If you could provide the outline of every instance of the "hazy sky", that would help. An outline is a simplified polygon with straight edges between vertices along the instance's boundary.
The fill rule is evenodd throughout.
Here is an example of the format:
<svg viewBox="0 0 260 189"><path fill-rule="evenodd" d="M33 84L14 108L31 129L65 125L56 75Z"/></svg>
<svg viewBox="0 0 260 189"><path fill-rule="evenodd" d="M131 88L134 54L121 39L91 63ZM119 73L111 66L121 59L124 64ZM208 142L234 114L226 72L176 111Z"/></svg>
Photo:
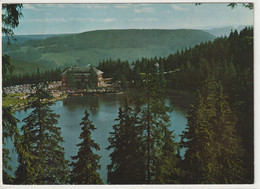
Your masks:
<svg viewBox="0 0 260 189"><path fill-rule="evenodd" d="M253 17L254 11L240 6L236 8L232 9L225 4L204 4L197 6L194 4L24 4L24 8L22 10L24 16L21 19L18 28L14 30L16 35L23 34L48 34L71 33L78 33L91 30L110 29L172 29L187 28L202 29L226 26L253 25Z"/></svg>

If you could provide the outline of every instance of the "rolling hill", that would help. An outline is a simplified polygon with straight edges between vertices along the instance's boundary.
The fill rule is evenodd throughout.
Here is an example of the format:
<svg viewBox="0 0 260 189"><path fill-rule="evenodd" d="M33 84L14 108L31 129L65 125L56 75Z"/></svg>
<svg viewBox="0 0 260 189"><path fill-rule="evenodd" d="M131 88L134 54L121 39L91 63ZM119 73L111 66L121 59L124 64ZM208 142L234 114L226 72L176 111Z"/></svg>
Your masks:
<svg viewBox="0 0 260 189"><path fill-rule="evenodd" d="M11 39L10 38L11 42L11 43L16 44L20 44L25 42L26 41L33 40L44 39L55 36L62 35L67 35L65 34L47 34L43 35L17 35L15 36L15 40ZM2 36L2 42L5 43L8 41L8 37L4 36Z"/></svg>
<svg viewBox="0 0 260 189"><path fill-rule="evenodd" d="M221 27L209 29L207 30L203 30L217 37L225 36L229 36L230 33L233 29L233 31L236 30L238 31L238 33L246 27L252 27L252 25L250 26L251 25L245 26L247 25L242 25L237 27L229 26Z"/></svg>
<svg viewBox="0 0 260 189"><path fill-rule="evenodd" d="M134 30L100 30L81 33L77 34L59 35L48 37L43 39L25 40L23 43L14 45L10 47L3 45L3 54L9 54L13 59L13 63L19 65L17 68L16 73L30 73L35 71L35 64L43 70L59 67L64 67L74 65L83 66L89 64L96 66L101 61L107 59L118 59L132 61L142 57L166 56L184 48L188 48L205 41L214 40L215 36L204 31L200 30L178 29L180 30ZM22 62L27 62L24 67L20 66ZM28 35L26 39L30 38Z"/></svg>

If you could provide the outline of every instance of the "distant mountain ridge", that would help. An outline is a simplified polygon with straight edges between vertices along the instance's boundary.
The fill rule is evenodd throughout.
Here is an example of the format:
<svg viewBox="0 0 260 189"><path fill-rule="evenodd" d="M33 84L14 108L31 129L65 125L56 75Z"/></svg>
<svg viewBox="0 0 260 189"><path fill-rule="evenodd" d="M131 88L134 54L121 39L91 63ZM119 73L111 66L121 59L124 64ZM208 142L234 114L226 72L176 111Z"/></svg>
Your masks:
<svg viewBox="0 0 260 189"><path fill-rule="evenodd" d="M203 30L217 37L225 36L229 36L230 33L233 29L233 31L236 30L239 32L245 28L246 27L252 27L252 25L247 25L249 26L243 25L237 27L229 26L221 27L209 29Z"/></svg>
<svg viewBox="0 0 260 189"><path fill-rule="evenodd" d="M40 68L45 69L75 65L82 66L90 64L97 66L99 62L108 59L118 59L132 61L145 57L150 57L159 56L163 57L182 49L192 47L202 42L213 40L216 38L213 35L201 30L182 29L176 30L166 30L152 29L148 30L131 29L127 30L99 30L86 32L77 34L73 34L50 36L40 36L45 39L24 40L24 42L10 47L3 45L3 53L9 54L14 60L14 64L18 64L16 67L20 68L22 63L26 66L22 66L24 70L16 70L16 73L34 72L36 70L30 70L31 64L37 64Z"/></svg>
<svg viewBox="0 0 260 189"><path fill-rule="evenodd" d="M11 38L10 37L11 42L15 44L20 44L26 42L24 41L34 40L45 39L49 37L52 37L60 35L67 35L65 34L37 34L33 35L17 35L15 36L15 40ZM4 36L2 36L2 42L5 43L8 41L8 37Z"/></svg>

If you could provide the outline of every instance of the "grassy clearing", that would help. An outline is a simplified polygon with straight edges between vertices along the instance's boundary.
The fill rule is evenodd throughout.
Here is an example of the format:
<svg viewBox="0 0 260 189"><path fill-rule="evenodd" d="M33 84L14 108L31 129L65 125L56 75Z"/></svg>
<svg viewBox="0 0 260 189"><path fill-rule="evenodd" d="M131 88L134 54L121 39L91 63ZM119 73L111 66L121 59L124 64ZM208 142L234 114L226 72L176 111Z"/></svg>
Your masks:
<svg viewBox="0 0 260 189"><path fill-rule="evenodd" d="M18 93L14 94L7 94L7 96L2 98L2 106L6 106L4 107L10 106L14 106L18 105L18 106L27 102L27 100L22 98L24 97L22 96L25 96L25 93Z"/></svg>

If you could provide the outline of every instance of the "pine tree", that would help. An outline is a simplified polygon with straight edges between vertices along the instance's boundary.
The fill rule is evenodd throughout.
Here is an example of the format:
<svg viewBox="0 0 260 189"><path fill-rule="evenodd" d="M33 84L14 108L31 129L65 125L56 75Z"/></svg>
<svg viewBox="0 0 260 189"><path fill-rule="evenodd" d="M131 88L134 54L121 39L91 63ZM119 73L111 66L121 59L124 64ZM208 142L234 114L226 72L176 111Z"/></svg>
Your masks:
<svg viewBox="0 0 260 189"><path fill-rule="evenodd" d="M89 87L92 88L96 88L97 86L98 81L97 76L97 74L93 67L91 65L90 70L89 83Z"/></svg>
<svg viewBox="0 0 260 189"><path fill-rule="evenodd" d="M109 150L113 150L110 155L111 160L111 164L108 165L108 183L115 184L140 184L145 183L146 172L145 171L145 164L143 140L142 134L144 129L140 125L140 121L138 115L140 112L140 108L136 107L134 111L128 104L126 99L125 105L119 108L118 119L114 119L119 123L113 126L113 132L110 132L109 140L110 144L107 149Z"/></svg>
<svg viewBox="0 0 260 189"><path fill-rule="evenodd" d="M166 80L164 74L164 65L165 64L161 63L159 69L160 73L159 71L160 81L162 85L162 88L165 88L166 86Z"/></svg>
<svg viewBox="0 0 260 189"><path fill-rule="evenodd" d="M92 151L95 150L100 150L100 148L98 144L94 142L95 141L91 139L91 131L93 131L96 129L95 127L89 119L89 114L87 110L86 109L85 114L86 115L82 118L82 122L79 124L82 125L82 133L81 133L79 138L83 140L81 143L77 144L79 148L78 153L76 156L72 156L73 163L72 161L70 165L71 167L72 165L72 170L70 174L70 183L73 184L103 184L103 183L97 170L100 169L99 161L100 157Z"/></svg>
<svg viewBox="0 0 260 189"><path fill-rule="evenodd" d="M205 83L204 88L199 92L195 103L192 107L189 113L187 129L183 132L182 141L182 146L187 149L185 155L184 163L185 177L183 181L185 183L206 184L204 183L213 184L221 184L226 183L228 184L241 183L243 175L243 167L241 158L243 153L239 147L240 140L235 131L236 118L230 108L224 97L222 86L214 81L214 79L208 79Z"/></svg>
<svg viewBox="0 0 260 189"><path fill-rule="evenodd" d="M138 85L141 81L142 77L141 79L141 72L140 67L139 67L135 65L134 69L133 70L133 77L134 83Z"/></svg>
<svg viewBox="0 0 260 189"><path fill-rule="evenodd" d="M185 155L185 159L183 165L186 167L183 167L186 172L185 174L184 183L191 183L195 184L200 183L200 184L205 183L216 183L214 173L214 168L216 167L215 163L217 163L213 147L213 131L212 126L210 123L210 118L213 112L209 111L205 102L201 94L198 94L196 104L192 106L192 108L189 112L187 129L183 133L183 139L182 144L184 148L187 148Z"/></svg>
<svg viewBox="0 0 260 189"><path fill-rule="evenodd" d="M21 144L23 147L23 151L19 151L18 154L18 161L19 165L16 171L15 172L15 177L16 175L15 182L17 184L37 184L37 171L38 171L34 166L34 161L38 158L35 156L31 154L33 154L32 149L32 143L30 140L30 134L26 129L26 127L23 127L23 134L21 140Z"/></svg>
<svg viewBox="0 0 260 189"><path fill-rule="evenodd" d="M166 128L162 126L160 126L155 130L155 134L152 139L156 141L156 145L153 146L151 152L152 152L151 161L152 162L151 169L151 182L155 184L176 184L180 182L179 178L180 176L181 171L179 167L176 165L179 163L180 159L178 146L176 142L173 141L174 137L173 132ZM159 139L156 135L160 135Z"/></svg>
<svg viewBox="0 0 260 189"><path fill-rule="evenodd" d="M177 179L176 173L179 174L179 170L176 166L179 157L177 153L178 151L178 145L174 142L174 138L173 133L169 130L170 122L170 118L168 114L171 109L167 106L165 104L164 88L156 69L156 68L152 61L147 61L146 64L147 69L144 74L143 81L137 88L138 92L138 98L139 102L136 103L142 103L141 118L141 125L143 126L144 132L143 137L147 139L144 144L146 147L145 151L146 153L146 169L147 173L146 178L146 183L150 184L151 183L157 184L174 183L178 182Z"/></svg>
<svg viewBox="0 0 260 189"><path fill-rule="evenodd" d="M218 178L218 183L227 183L236 184L244 182L243 177L244 179L245 170L243 166L242 158L244 153L243 149L241 147L241 140L237 133L235 126L237 122L237 118L230 108L228 103L226 100L227 97L223 94L223 88L221 84L222 83L218 83L217 91L217 102L215 106L216 108L216 121L214 127L216 147L219 155L218 160L219 169Z"/></svg>
<svg viewBox="0 0 260 189"><path fill-rule="evenodd" d="M122 74L121 79L121 88L124 90L128 89L128 84L125 76Z"/></svg>
<svg viewBox="0 0 260 189"><path fill-rule="evenodd" d="M20 144L19 146L20 141L20 137L19 130L16 124L20 121L14 117L14 112L13 112L11 107L9 106L3 106L2 109L2 142L3 146L2 149L3 155L2 153L3 163L3 183L7 184L11 184L13 182L13 178L8 172L8 171L12 171L12 169L8 162L12 160L9 156L10 152L7 148L4 147L7 141L10 140L15 143L14 144L15 150L22 150ZM2 70L3 77L3 81L5 80L9 80L8 73L11 75L13 74L14 67L11 60L10 56L6 55L2 55L2 66L3 72ZM10 7L15 7L18 5L14 6L16 5L12 6ZM5 93L3 93L4 97Z"/></svg>
<svg viewBox="0 0 260 189"><path fill-rule="evenodd" d="M10 152L9 149L5 148L4 145L6 144L7 140L10 140L14 142L14 146L17 151L18 145L19 147L20 136L19 131L17 127L18 120L15 118L11 109L11 107L7 107L3 106L2 111L3 116L2 125L2 142L3 146L2 150L3 166L3 183L7 184L11 184L13 182L13 178L8 172L8 171L12 171L12 169L10 165L9 166L9 161L13 160L9 157Z"/></svg>
<svg viewBox="0 0 260 189"><path fill-rule="evenodd" d="M38 86L34 99L30 107L34 109L30 114L30 115L22 121L26 123L22 126L23 136L23 145L26 153L18 152L19 165L16 171L16 184L63 184L67 182L67 177L68 171L67 162L64 157L64 149L61 145L63 139L61 136L61 128L57 126L59 115L55 114L49 107L52 103L50 102L51 96L43 87Z"/></svg>

